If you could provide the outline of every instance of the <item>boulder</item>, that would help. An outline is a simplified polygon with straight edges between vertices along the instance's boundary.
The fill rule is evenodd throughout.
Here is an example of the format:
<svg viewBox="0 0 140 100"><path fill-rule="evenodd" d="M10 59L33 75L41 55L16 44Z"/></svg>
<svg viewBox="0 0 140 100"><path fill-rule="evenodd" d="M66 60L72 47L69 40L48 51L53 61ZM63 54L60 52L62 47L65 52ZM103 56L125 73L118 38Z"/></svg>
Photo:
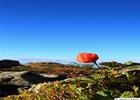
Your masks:
<svg viewBox="0 0 140 100"><path fill-rule="evenodd" d="M0 73L0 97L2 97L10 95L18 94L18 89L21 88L28 88L33 84L35 84L49 81L50 78L51 80L51 82L53 78L53 82L55 78L56 80L58 76L57 75L55 76L51 75L51 77L48 76L50 75L42 75L35 73L27 71L16 72L12 71L3 71L1 72Z"/></svg>
<svg viewBox="0 0 140 100"><path fill-rule="evenodd" d="M29 88L31 85L39 83L48 82L52 82L57 80L61 80L66 78L66 75L63 74L59 75L54 75L42 73L38 73L27 71L1 71L0 74L0 97L5 96L16 94L18 93L18 89L22 87L23 88Z"/></svg>
<svg viewBox="0 0 140 100"><path fill-rule="evenodd" d="M0 72L0 85L5 85L6 83L6 85L10 84L10 85L12 84L13 85L25 87L28 86L26 87L33 85L31 84L35 84L45 82L50 82L58 80L62 80L67 78L67 73L66 75L64 74L57 75L45 74L38 73L26 71L17 72L13 71L2 71L4 72Z"/></svg>
<svg viewBox="0 0 140 100"><path fill-rule="evenodd" d="M13 60L0 60L0 68L10 68L14 66L20 66L21 65L19 61Z"/></svg>
<svg viewBox="0 0 140 100"><path fill-rule="evenodd" d="M37 73L26 71L17 72L13 71L3 71L5 72L0 72L0 82L1 86L3 84L10 84L18 86L30 86L31 84L35 84L43 82L48 81L48 77L44 77L44 76ZM57 77L59 76L55 76L55 78Z"/></svg>

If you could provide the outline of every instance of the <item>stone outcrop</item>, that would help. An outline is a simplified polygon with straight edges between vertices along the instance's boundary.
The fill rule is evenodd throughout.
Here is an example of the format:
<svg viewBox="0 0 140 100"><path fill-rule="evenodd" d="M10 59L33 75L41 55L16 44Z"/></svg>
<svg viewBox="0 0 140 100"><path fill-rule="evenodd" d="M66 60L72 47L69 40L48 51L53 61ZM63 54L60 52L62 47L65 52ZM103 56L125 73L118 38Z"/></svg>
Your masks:
<svg viewBox="0 0 140 100"><path fill-rule="evenodd" d="M57 75L48 75L31 72L25 71L18 72L10 71L3 71L5 72L0 72L0 82L1 86L3 84L10 84L18 86L30 86L32 84L36 84L38 83L50 81L49 79L55 79L55 80L59 79L59 76Z"/></svg>
<svg viewBox="0 0 140 100"><path fill-rule="evenodd" d="M66 78L66 75L63 74L57 75L44 74L31 72L27 71L16 71L18 72L14 71L1 71L0 74L0 97L3 96L11 95L13 94L17 94L18 92L18 88L25 87L23 88L27 87L27 88L31 86L33 84L41 83L46 82L52 82L58 80L62 80Z"/></svg>

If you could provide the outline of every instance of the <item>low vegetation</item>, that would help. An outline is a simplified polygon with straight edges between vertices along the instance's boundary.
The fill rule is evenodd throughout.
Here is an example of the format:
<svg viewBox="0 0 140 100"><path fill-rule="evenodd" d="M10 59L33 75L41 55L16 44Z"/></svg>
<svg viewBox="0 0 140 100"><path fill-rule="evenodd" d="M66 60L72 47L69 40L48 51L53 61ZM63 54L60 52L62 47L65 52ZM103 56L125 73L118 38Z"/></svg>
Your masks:
<svg viewBox="0 0 140 100"><path fill-rule="evenodd" d="M75 66L72 64L68 65L64 65L52 63L31 63L23 66L25 67L24 71L28 66L28 70L33 71L44 73L51 73L58 74L63 72L68 73L68 78L64 80L44 83L41 83L34 85L29 89L20 89L19 91L19 95L13 95L3 98L6 100L112 100L115 98L122 97L126 98L127 97L140 97L140 65L137 65L137 67L133 68L134 65L130 66L130 63L128 67L126 66L128 65L115 62L105 62L107 63L102 63L102 65L106 66L101 69L97 68L97 69L90 67L92 66L85 67L88 65L82 66L84 67L79 66ZM134 69L138 68L137 69L137 70Z"/></svg>

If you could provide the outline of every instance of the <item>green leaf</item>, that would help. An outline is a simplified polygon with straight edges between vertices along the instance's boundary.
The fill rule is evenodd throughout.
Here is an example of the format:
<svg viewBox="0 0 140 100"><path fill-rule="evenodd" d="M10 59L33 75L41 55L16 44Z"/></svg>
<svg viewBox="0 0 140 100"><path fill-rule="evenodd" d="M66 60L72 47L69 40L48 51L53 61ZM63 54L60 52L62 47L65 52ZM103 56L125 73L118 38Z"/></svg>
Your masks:
<svg viewBox="0 0 140 100"><path fill-rule="evenodd" d="M140 96L140 91L139 87L133 86L134 92L135 90L136 96L140 97L138 96Z"/></svg>
<svg viewBox="0 0 140 100"><path fill-rule="evenodd" d="M138 97L140 97L140 89L138 89L137 94Z"/></svg>
<svg viewBox="0 0 140 100"><path fill-rule="evenodd" d="M108 94L107 94L102 91L100 91L96 92L96 93L102 96L108 96Z"/></svg>
<svg viewBox="0 0 140 100"><path fill-rule="evenodd" d="M134 97L131 91L126 91L122 94L121 94L120 98L125 98Z"/></svg>
<svg viewBox="0 0 140 100"><path fill-rule="evenodd" d="M98 94L95 94L95 96L94 94L90 100L114 100L114 99L108 96L102 96Z"/></svg>
<svg viewBox="0 0 140 100"><path fill-rule="evenodd" d="M128 79L130 77L127 71L126 73L125 71L124 76L125 74Z"/></svg>
<svg viewBox="0 0 140 100"><path fill-rule="evenodd" d="M134 84L133 88L136 93L139 89L139 87L136 87Z"/></svg>
<svg viewBox="0 0 140 100"><path fill-rule="evenodd" d="M109 95L102 91L97 91L99 92L95 92L97 93L93 95L91 99L92 100L113 100L113 98Z"/></svg>
<svg viewBox="0 0 140 100"><path fill-rule="evenodd" d="M99 80L104 78L106 76L104 76L100 74L95 73L90 76L95 80Z"/></svg>

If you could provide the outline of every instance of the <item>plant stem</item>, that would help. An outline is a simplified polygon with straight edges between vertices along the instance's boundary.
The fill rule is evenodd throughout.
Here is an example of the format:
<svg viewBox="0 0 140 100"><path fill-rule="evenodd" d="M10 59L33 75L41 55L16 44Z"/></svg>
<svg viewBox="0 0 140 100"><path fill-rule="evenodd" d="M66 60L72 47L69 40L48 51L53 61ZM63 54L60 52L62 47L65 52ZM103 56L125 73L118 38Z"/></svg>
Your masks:
<svg viewBox="0 0 140 100"><path fill-rule="evenodd" d="M107 80L111 81L109 77L108 76L107 72L104 72L101 67L102 66L99 66L96 62L92 62L100 69L102 75L104 75Z"/></svg>
<svg viewBox="0 0 140 100"><path fill-rule="evenodd" d="M100 66L95 62L93 62L96 66L102 70Z"/></svg>
<svg viewBox="0 0 140 100"><path fill-rule="evenodd" d="M101 67L95 62L93 62L101 71L102 76L104 73Z"/></svg>

